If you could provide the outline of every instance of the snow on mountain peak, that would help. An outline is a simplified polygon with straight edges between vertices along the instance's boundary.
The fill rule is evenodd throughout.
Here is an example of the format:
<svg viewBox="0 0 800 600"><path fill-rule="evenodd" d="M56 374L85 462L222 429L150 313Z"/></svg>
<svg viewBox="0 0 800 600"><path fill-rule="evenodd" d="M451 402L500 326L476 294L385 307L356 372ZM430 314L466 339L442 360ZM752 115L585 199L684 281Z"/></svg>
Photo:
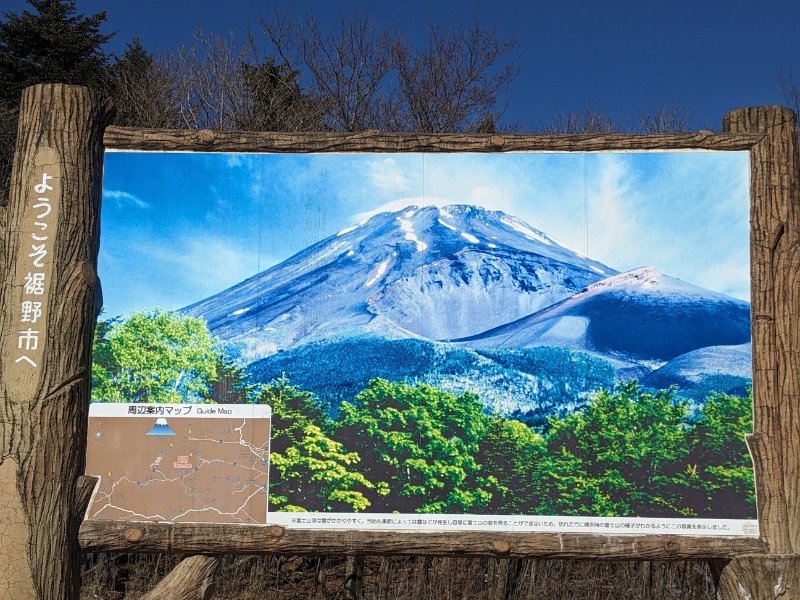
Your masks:
<svg viewBox="0 0 800 600"><path fill-rule="evenodd" d="M415 243L418 252L423 252L428 246L428 244L419 240L415 233L413 224L411 221L398 217L397 219L400 223L400 227L403 232L405 232L405 239ZM411 218L416 211L410 210L403 214L404 217Z"/></svg>
<svg viewBox="0 0 800 600"><path fill-rule="evenodd" d="M444 227L453 231L457 231L457 229L451 225L447 223L440 218L438 218L437 221L440 225L444 226Z"/></svg>
<svg viewBox="0 0 800 600"><path fill-rule="evenodd" d="M384 260L371 270L368 276L368 279L365 284L365 287L370 287L380 280L386 272L388 268L390 263L396 254L397 253L393 253L393 256L389 257Z"/></svg>
<svg viewBox="0 0 800 600"><path fill-rule="evenodd" d="M521 233L531 239L549 245L553 244L552 240L544 233L533 229L518 219L503 214L499 219L513 229Z"/></svg>
<svg viewBox="0 0 800 600"><path fill-rule="evenodd" d="M606 279L604 279L587 287L587 291L592 291L604 288L619 287L654 288L663 282L664 276L656 269L650 266L645 266L615 275Z"/></svg>
<svg viewBox="0 0 800 600"><path fill-rule="evenodd" d="M213 333L244 348L241 352L264 351L263 341L276 349L286 349L309 340L368 331L397 336L415 335L435 339L453 339L479 333L538 310L569 297L608 274L617 273L611 267L581 257L521 221L503 213L468 205L405 207L400 211L378 213L363 223L345 229L306 248L281 263L186 309L187 314L204 317Z"/></svg>
<svg viewBox="0 0 800 600"><path fill-rule="evenodd" d="M705 298L711 297L730 298L723 294L706 289L664 274L651 266L644 266L609 277L588 286L583 294L590 294L605 291L620 291L624 293L647 293L654 294L660 297Z"/></svg>

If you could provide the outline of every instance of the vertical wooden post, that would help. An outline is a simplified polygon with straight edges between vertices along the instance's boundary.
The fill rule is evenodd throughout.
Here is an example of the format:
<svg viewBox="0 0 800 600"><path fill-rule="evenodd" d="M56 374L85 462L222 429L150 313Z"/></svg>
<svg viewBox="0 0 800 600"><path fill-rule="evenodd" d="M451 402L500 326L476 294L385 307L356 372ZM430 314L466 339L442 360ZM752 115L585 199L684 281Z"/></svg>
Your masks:
<svg viewBox="0 0 800 600"><path fill-rule="evenodd" d="M363 556L347 556L344 586L344 597L348 600L363 600L363 580L364 560Z"/></svg>
<svg viewBox="0 0 800 600"><path fill-rule="evenodd" d="M77 514L78 494L76 485L84 469L92 342L98 284L96 275L101 187L102 135L113 114L112 104L85 88L54 84L32 86L23 92L8 206L0 209L0 485L0 598L53 600L78 599L80 587L78 529L83 514Z"/></svg>
<svg viewBox="0 0 800 600"><path fill-rule="evenodd" d="M761 537L769 546L769 555L736 557L723 569L719 587L719 598L732 598L800 600L800 429L800 273L800 204L796 115L789 109L778 107L755 107L740 109L727 114L723 122L724 131L735 133L764 133L766 137L751 150L751 175L753 183L751 217L751 269L753 282L751 304L753 340L753 378L754 432L747 440L754 463Z"/></svg>

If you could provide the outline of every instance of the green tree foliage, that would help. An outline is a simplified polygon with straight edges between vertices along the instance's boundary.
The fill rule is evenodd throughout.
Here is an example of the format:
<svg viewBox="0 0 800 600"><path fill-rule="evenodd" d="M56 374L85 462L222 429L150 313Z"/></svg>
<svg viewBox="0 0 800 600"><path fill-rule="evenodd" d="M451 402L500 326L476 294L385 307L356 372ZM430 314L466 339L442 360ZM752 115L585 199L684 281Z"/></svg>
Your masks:
<svg viewBox="0 0 800 600"><path fill-rule="evenodd" d="M216 364L216 374L210 385L208 399L215 403L226 404L239 404L257 402L260 391L260 386L252 383L242 367L231 360L221 350L217 349Z"/></svg>
<svg viewBox="0 0 800 600"><path fill-rule="evenodd" d="M347 452L343 445L327 435L332 425L324 407L312 394L298 389L282 378L262 387L258 402L272 406L271 463L270 504L282 511L362 511L371 504L364 493L375 488L358 470L359 456L354 452Z"/></svg>
<svg viewBox="0 0 800 600"><path fill-rule="evenodd" d="M518 421L495 416L487 419L486 433L479 446L479 454L482 466L485 472L493 474L497 481L497 492L493 496L490 504L482 512L493 514L531 514L542 494L540 487L539 471L546 447L545 439L526 425Z"/></svg>
<svg viewBox="0 0 800 600"><path fill-rule="evenodd" d="M672 516L692 513L682 505L686 489L687 445L685 425L686 408L684 403L674 401L674 390L662 390L653 394L642 391L634 379L612 391L603 390L597 393L583 410L553 421L548 438L547 453L541 467L544 492L542 510L547 514L578 514L604 516Z"/></svg>
<svg viewBox="0 0 800 600"><path fill-rule="evenodd" d="M468 392L458 396L431 386L374 379L350 402L342 402L338 420L331 419L328 405L282 378L265 385L251 383L242 368L226 358L216 346L202 320L167 312L136 313L125 319L100 319L95 334L92 401L121 402L261 402L273 408L271 504L279 510L521 514L573 514L607 516L696 516L749 519L755 516L753 469L742 437L753 427L750 393L738 396L714 392L706 400L695 423L688 421L685 401L676 400L674 389L649 392L633 381L595 393L585 407L562 417L551 417L548 433L542 435L516 420L485 414L476 394ZM501 356L528 369L544 358L538 355Z"/></svg>
<svg viewBox="0 0 800 600"><path fill-rule="evenodd" d="M697 509L700 516L734 518L752 518L756 517L753 467L744 439L745 434L752 432L752 402L750 390L747 394L740 396L716 393L710 395L700 412L700 417L691 433L693 450L688 459L693 473L697 480L694 485Z"/></svg>
<svg viewBox="0 0 800 600"><path fill-rule="evenodd" d="M135 313L125 320L99 321L95 338L95 350L93 356L92 401L109 402L141 402L174 403L203 401L209 397L209 386L216 379L218 355L205 322L199 319L157 310Z"/></svg>
<svg viewBox="0 0 800 600"><path fill-rule="evenodd" d="M75 0L27 0L36 12L24 11L20 14L4 12L5 21L0 24L0 99L17 104L23 89L32 84L50 82L91 85L98 81L107 62L107 57L101 47L113 36L100 33L100 28L106 19L106 12L100 12L88 17L76 13Z"/></svg>
<svg viewBox="0 0 800 600"><path fill-rule="evenodd" d="M341 428L337 435L349 447L356 449L362 457L365 475L377 485L370 497L377 511L426 512L431 513L464 512L489 504L497 487L497 479L482 468L476 457L488 424L477 397L470 393L455 396L424 384L413 386L375 378L353 403L343 402L340 408Z"/></svg>

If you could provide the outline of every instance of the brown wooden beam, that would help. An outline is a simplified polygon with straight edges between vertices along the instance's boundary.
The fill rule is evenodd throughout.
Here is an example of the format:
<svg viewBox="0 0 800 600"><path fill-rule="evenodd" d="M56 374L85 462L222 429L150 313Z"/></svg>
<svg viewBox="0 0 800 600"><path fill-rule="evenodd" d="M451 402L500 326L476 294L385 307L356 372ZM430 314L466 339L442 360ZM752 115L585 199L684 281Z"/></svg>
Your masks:
<svg viewBox="0 0 800 600"><path fill-rule="evenodd" d="M713 134L707 131L689 134L622 135L618 134L564 135L521 135L437 134L389 133L374 131L354 133L287 133L265 132L224 132L205 130L168 130L109 127L104 135L104 144L108 149L127 150L221 152L272 152L295 153L320 152L429 152L570 151L657 150L682 149L748 150L764 136L758 133Z"/></svg>
<svg viewBox="0 0 800 600"><path fill-rule="evenodd" d="M213 596L215 589L214 577L219 566L219 560L215 557L198 555L185 558L152 590L143 596L140 600L209 600Z"/></svg>
<svg viewBox="0 0 800 600"><path fill-rule="evenodd" d="M299 530L267 525L98 521L83 521L78 538L84 551L197 554L211 552L224 554L361 555L417 555L466 557L491 556L505 558L533 557L656 560L730 559L738 555L766 552L766 545L757 539L740 537L658 536L527 533L403 532L317 530Z"/></svg>

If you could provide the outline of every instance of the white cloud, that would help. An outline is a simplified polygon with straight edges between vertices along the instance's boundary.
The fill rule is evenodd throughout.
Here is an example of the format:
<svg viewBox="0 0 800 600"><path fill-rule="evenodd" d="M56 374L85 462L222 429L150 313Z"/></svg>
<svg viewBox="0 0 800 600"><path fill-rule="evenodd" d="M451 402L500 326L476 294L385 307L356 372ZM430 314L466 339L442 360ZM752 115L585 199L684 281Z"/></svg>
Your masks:
<svg viewBox="0 0 800 600"><path fill-rule="evenodd" d="M152 205L133 194L120 190L103 190L103 200L115 200L117 208L123 208L127 206L132 206L141 209L150 209Z"/></svg>
<svg viewBox="0 0 800 600"><path fill-rule="evenodd" d="M479 185L471 189L469 195L470 202L485 207L492 207L504 204L504 192L502 188L486 185Z"/></svg>
<svg viewBox="0 0 800 600"><path fill-rule="evenodd" d="M703 286L750 302L750 268L748 252L750 248L746 248L741 251L726 257L697 274L698 280L703 282Z"/></svg>
<svg viewBox="0 0 800 600"><path fill-rule="evenodd" d="M642 232L637 230L638 226L632 207L636 201L627 177L627 171L622 162L618 161L612 156L602 162L602 167L596 180L587 182L588 234L585 238L584 247L579 249L592 259L599 260L615 268L634 268L627 265L632 261L640 260L641 254L638 242L641 238Z"/></svg>
<svg viewBox="0 0 800 600"><path fill-rule="evenodd" d="M372 184L379 189L399 192L406 191L410 188L410 182L404 171L393 158L386 158L379 160L370 161L368 165L369 175Z"/></svg>
<svg viewBox="0 0 800 600"><path fill-rule="evenodd" d="M230 168L234 168L239 167L243 165L242 155L240 154L231 153L231 154L225 154L226 166Z"/></svg>

